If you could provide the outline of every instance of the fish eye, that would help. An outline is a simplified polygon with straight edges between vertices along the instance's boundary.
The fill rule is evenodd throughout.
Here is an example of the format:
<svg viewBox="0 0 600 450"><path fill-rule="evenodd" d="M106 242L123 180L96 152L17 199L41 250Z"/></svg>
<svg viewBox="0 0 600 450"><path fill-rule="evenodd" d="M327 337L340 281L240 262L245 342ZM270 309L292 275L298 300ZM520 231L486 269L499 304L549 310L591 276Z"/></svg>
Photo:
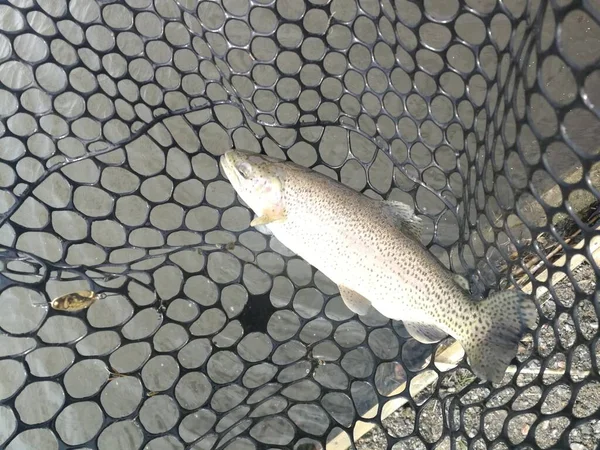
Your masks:
<svg viewBox="0 0 600 450"><path fill-rule="evenodd" d="M243 162L239 164L238 163L237 168L238 172L246 179L250 178L251 174L251 166L248 162Z"/></svg>

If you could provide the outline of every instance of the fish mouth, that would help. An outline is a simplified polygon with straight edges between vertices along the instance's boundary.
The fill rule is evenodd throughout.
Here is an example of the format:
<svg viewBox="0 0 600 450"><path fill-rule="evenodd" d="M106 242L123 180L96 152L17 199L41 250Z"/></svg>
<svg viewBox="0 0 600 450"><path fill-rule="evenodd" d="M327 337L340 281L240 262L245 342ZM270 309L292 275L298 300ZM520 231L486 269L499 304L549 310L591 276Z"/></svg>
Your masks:
<svg viewBox="0 0 600 450"><path fill-rule="evenodd" d="M237 172L235 169L235 150L229 150L223 154L220 158L219 163L224 174L230 181L234 181L232 179Z"/></svg>

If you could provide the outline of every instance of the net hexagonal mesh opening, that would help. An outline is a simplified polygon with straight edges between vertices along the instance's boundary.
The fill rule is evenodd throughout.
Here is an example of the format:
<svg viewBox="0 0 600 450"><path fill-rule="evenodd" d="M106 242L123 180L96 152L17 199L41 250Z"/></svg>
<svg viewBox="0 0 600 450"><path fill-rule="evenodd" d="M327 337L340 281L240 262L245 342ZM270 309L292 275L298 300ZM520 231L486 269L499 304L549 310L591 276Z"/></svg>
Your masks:
<svg viewBox="0 0 600 450"><path fill-rule="evenodd" d="M0 5L0 446L8 450L73 448L122 449L417 449L596 448L600 442L600 402L598 320L599 232L596 214L600 184L600 3L595 0L424 0L153 0L11 0ZM401 321L392 321L374 312L358 317L345 306L335 284L268 234L249 227L252 216L219 169L218 157L231 147L261 152L312 168L374 198L399 200L411 205L426 224L422 242L445 266L469 279L473 296L480 299L496 288L519 288L535 297L539 316L536 329L526 335L501 384L483 383L474 377L459 345L451 338L427 346L411 339ZM47 306L53 298L83 289L106 294L86 309L69 314Z"/></svg>

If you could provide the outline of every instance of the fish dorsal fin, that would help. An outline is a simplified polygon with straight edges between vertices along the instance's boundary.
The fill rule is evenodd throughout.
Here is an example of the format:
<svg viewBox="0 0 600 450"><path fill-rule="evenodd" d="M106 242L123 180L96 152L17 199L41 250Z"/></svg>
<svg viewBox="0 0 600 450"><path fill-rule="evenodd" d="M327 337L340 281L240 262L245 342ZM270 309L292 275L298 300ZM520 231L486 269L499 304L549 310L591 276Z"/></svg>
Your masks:
<svg viewBox="0 0 600 450"><path fill-rule="evenodd" d="M414 214L414 209L407 204L397 201L391 201L382 201L385 210L399 228L406 233L420 242L423 227L422 220Z"/></svg>
<svg viewBox="0 0 600 450"><path fill-rule="evenodd" d="M419 342L427 344L436 343L443 339L448 335L444 331L433 325L416 322L407 322L403 321L404 326L408 332L413 338Z"/></svg>
<svg viewBox="0 0 600 450"><path fill-rule="evenodd" d="M452 274L452 277L456 284L460 287L465 291L469 293L471 292L470 289L470 285L467 279L464 277L460 275L456 274Z"/></svg>
<svg viewBox="0 0 600 450"><path fill-rule="evenodd" d="M371 302L367 299L354 291L344 286L338 286L341 297L347 307L354 313L360 315L365 315L369 310L371 306Z"/></svg>

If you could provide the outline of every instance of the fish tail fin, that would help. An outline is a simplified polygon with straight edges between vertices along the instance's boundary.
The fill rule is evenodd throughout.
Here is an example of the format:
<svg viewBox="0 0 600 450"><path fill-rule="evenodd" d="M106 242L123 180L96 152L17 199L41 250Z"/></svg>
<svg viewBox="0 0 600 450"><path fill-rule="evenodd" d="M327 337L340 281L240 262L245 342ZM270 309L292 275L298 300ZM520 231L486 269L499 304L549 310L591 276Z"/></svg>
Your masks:
<svg viewBox="0 0 600 450"><path fill-rule="evenodd" d="M525 293L513 290L494 293L484 301L477 304L478 317L464 337L461 342L469 361L471 368L476 376L484 380L489 380L496 383L502 380L507 369L518 350L518 345L525 332L535 326L537 315L536 305Z"/></svg>

